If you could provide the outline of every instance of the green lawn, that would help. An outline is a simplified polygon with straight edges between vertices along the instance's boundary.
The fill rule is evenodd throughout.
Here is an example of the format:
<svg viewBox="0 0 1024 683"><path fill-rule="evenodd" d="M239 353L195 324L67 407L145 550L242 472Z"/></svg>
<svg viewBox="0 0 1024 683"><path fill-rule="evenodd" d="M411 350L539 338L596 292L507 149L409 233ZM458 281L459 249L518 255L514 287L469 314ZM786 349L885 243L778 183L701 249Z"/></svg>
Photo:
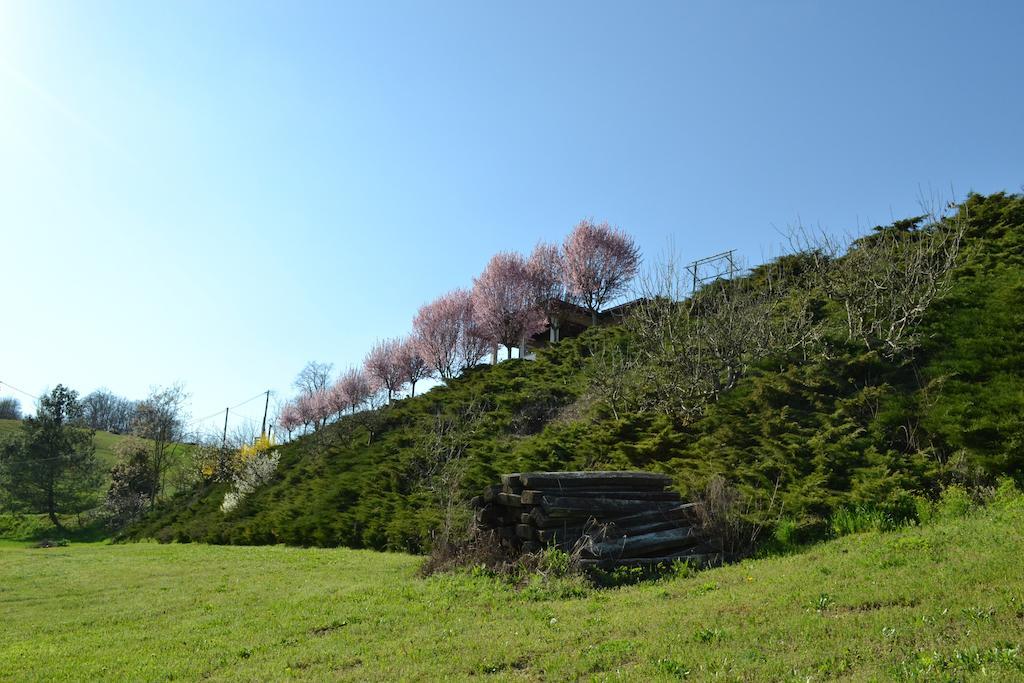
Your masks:
<svg viewBox="0 0 1024 683"><path fill-rule="evenodd" d="M520 591L488 576L463 574L417 579L418 557L355 550L138 544L86 544L46 550L0 545L0 680L65 679L153 680L158 679L428 679L485 676L528 679L667 680L686 677L760 680L1021 679L1024 675L1024 571L1024 508L1017 506L888 534L866 533L819 545L796 555L747 562L686 577L609 590L590 589L572 581L538 582Z"/></svg>

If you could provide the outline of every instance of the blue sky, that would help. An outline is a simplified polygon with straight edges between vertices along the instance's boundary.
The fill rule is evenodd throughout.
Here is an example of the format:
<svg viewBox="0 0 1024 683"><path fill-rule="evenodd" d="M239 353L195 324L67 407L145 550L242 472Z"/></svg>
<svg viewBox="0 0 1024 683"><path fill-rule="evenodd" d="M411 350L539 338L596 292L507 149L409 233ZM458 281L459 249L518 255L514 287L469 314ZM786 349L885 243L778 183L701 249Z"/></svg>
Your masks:
<svg viewBox="0 0 1024 683"><path fill-rule="evenodd" d="M307 360L357 364L375 338L404 334L418 306L452 287L468 285L494 252L562 238L582 216L607 220L632 233L650 258L671 238L685 259L736 247L752 263L778 251L779 231L799 221L831 230L859 230L916 212L920 195L1019 190L1024 180L1024 2L480 3L45 2L0 0L0 261L7 292L0 345L0 380L34 393L62 381L85 393L99 385L138 398L151 386L183 381L192 395L192 415L201 417L269 388L287 396L292 378ZM258 401L238 410L259 417Z"/></svg>

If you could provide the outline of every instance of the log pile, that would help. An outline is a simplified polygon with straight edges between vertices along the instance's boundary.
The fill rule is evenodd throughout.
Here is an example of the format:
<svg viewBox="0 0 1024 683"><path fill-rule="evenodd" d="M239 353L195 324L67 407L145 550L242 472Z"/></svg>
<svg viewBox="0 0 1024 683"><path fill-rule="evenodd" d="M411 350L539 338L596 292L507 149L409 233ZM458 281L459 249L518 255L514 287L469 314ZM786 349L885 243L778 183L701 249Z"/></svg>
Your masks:
<svg viewBox="0 0 1024 683"><path fill-rule="evenodd" d="M518 552L534 552L547 547L555 547L575 555L583 567L610 569L622 566L651 566L681 560L703 565L720 561L719 552L695 525L694 504L683 504L678 493L667 489L671 482L669 476L647 472L527 472L502 475L502 483L488 488L473 500L476 524L481 531L493 531L502 544Z"/></svg>

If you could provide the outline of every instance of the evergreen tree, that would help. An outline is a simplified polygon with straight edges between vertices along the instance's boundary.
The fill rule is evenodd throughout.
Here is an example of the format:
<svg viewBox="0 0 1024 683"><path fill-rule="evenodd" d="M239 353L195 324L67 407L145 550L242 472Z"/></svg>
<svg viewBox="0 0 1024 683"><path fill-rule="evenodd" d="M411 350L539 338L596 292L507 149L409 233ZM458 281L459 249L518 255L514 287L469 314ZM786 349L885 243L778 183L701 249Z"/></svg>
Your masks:
<svg viewBox="0 0 1024 683"><path fill-rule="evenodd" d="M94 505L102 474L95 457L92 430L78 426L81 410L77 392L58 384L49 394L40 399L36 416L23 419L19 436L0 450L0 469L3 473L2 480L12 506L18 510L46 514L57 528L62 528L58 515L83 511Z"/></svg>

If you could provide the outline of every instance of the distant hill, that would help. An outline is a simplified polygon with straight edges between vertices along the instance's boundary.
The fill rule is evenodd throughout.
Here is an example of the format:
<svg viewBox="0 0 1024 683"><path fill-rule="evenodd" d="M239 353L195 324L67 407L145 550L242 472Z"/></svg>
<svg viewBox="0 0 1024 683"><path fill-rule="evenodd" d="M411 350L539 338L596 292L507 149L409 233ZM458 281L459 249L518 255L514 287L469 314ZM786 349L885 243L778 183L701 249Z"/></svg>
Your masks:
<svg viewBox="0 0 1024 683"><path fill-rule="evenodd" d="M104 431L96 431L94 435L94 441L97 459L105 470L109 470L117 463L118 459L114 448L118 442L127 437ZM19 432L21 421L13 420L0 420L0 438Z"/></svg>
<svg viewBox="0 0 1024 683"><path fill-rule="evenodd" d="M896 362L852 344L835 343L827 357L805 359L783 354L756 362L735 386L690 422L679 421L654 411L627 410L612 415L587 391L597 367L592 351L630 342L624 328L598 328L539 353L536 361L510 361L474 368L449 384L378 410L346 417L318 432L284 445L276 478L226 515L219 509L226 486L213 483L175 499L130 532L132 536L242 544L342 545L419 552L428 547L441 515L437 493L421 486L424 452L440 421L476 416L463 436L467 455L461 498L469 497L503 472L587 468L644 468L670 473L685 497L696 496L713 476L723 477L751 502L751 514L770 512L769 524L783 524L806 538L824 535L830 515L841 507L861 507L894 518L913 517L917 497L933 496L947 482L982 485L1005 473L1020 478L1024 463L1024 199L1020 195L971 196L959 209L968 226L951 292L929 310L922 326L923 343L909 362ZM837 315L825 305L817 315Z"/></svg>

